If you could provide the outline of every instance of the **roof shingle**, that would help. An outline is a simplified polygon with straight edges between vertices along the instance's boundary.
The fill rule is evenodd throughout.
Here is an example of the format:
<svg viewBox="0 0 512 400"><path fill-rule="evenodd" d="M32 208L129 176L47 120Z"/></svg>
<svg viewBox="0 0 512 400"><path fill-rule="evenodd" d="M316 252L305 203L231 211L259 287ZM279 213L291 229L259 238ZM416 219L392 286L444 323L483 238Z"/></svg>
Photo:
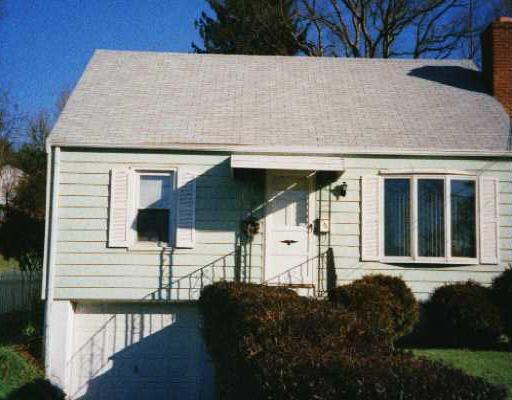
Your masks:
<svg viewBox="0 0 512 400"><path fill-rule="evenodd" d="M49 138L51 145L110 147L163 147L180 144L226 145L243 147L252 145L280 149L293 148L335 149L342 151L432 151L509 152L510 119L500 104L486 92L474 64L467 61L352 59L252 56L206 55L112 51L96 51Z"/></svg>

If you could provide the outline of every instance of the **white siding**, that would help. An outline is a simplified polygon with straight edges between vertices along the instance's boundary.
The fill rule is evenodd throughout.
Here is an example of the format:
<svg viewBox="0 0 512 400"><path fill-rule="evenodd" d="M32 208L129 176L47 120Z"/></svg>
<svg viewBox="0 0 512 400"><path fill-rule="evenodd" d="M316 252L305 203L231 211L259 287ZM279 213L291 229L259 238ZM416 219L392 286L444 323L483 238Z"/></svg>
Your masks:
<svg viewBox="0 0 512 400"><path fill-rule="evenodd" d="M63 299L122 299L138 300L145 299L188 300L197 298L201 287L215 280L224 279L232 280L239 273L242 279L254 282L260 282L262 259L262 238L259 234L245 252L246 256L239 272L235 269L236 260L235 253L236 234L242 217L254 200L242 195L241 185L232 178L228 155L190 153L186 154L155 152L104 152L63 150L61 160L61 177L58 202L59 230L56 260L55 297ZM111 168L133 166L146 168L185 167L187 171L197 174L196 235L194 248L167 249L160 251L108 248L107 242L109 178Z"/></svg>
<svg viewBox="0 0 512 400"><path fill-rule="evenodd" d="M473 159L409 157L396 158L386 157L348 157L346 161L346 171L331 188L343 182L348 184L347 195L338 199L325 187L318 196L321 200L321 211L325 216L330 208L331 230L330 243L334 252L337 284L346 284L367 274L383 273L403 277L418 297L424 299L437 287L445 283L460 281L471 279L487 285L512 262L512 165L511 161ZM381 169L413 169L427 168L464 170L482 176L499 178L499 199L500 265L479 265L436 267L429 268L412 265L402 266L373 262L363 262L360 258L360 200L361 193L360 180L362 176L377 175ZM321 251L326 251L330 238L326 235L321 238ZM326 283L324 279L320 289L325 289Z"/></svg>
<svg viewBox="0 0 512 400"><path fill-rule="evenodd" d="M241 217L249 210L261 205L263 193L254 188L243 189L244 185L232 177L228 154L208 153L77 151L63 150L61 154L58 221L59 228L56 260L55 293L56 299L128 299L132 300L153 299L177 299L184 300L197 298L200 287L214 280L235 278L235 245ZM346 170L331 187L345 181L348 185L347 195L338 199L326 187L317 192L317 200L321 203L317 210L324 218L330 212L331 235L323 235L315 251L323 255L329 244L333 248L338 284L347 283L369 273L384 273L403 276L419 298L424 298L442 283L471 279L487 284L512 261L512 163L508 161L484 159L405 157L394 159L390 157L346 157ZM499 178L500 204L500 265L483 265L436 267L429 268L410 265L406 267L375 262L361 262L360 239L361 176L377 175L380 169L409 169L427 168L464 170L483 176ZM107 247L109 172L111 168L131 165L150 167L183 166L197 175L196 236L194 248L157 251L141 251ZM240 272L241 278L253 282L261 282L263 260L262 236L260 233L242 255L245 261ZM325 289L325 279L321 279L320 290Z"/></svg>

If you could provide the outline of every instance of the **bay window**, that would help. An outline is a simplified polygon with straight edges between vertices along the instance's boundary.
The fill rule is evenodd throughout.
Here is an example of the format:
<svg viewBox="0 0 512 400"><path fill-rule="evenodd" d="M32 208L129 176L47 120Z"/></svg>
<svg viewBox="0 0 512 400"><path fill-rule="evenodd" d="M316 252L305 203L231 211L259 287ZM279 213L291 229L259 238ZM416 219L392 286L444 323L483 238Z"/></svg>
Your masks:
<svg viewBox="0 0 512 400"><path fill-rule="evenodd" d="M383 202L382 206L383 220L382 245L384 258L399 262L438 262L477 259L477 181L475 177L459 176L445 176L412 175L383 177Z"/></svg>

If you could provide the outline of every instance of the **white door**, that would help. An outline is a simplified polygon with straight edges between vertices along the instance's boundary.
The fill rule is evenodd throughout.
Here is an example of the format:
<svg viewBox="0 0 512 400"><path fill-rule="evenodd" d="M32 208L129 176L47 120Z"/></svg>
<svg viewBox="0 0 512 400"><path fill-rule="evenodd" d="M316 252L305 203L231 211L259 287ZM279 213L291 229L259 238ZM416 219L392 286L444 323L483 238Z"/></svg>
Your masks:
<svg viewBox="0 0 512 400"><path fill-rule="evenodd" d="M290 174L275 172L269 172L267 179L266 238L265 273L265 281L270 284L293 285L311 285L315 282L312 262L309 261L310 257L313 215L314 217L312 194L313 178L306 172L294 174Z"/></svg>
<svg viewBox="0 0 512 400"><path fill-rule="evenodd" d="M75 310L74 327L74 349L71 360L71 378L72 386L71 395L73 399L113 400L148 399L193 400L214 399L213 374L201 336L197 306L189 304L98 304L78 303Z"/></svg>

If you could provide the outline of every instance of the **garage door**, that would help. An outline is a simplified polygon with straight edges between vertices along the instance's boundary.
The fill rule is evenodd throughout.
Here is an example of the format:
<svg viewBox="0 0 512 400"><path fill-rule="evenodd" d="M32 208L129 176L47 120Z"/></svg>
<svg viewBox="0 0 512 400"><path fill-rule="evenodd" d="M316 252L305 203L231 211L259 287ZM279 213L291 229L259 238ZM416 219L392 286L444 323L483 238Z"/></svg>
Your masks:
<svg viewBox="0 0 512 400"><path fill-rule="evenodd" d="M74 328L74 349L70 367L73 399L102 399L115 400L142 399L205 400L213 398L213 374L200 333L198 307L191 304L162 305L142 304L89 304L81 303L75 308Z"/></svg>

